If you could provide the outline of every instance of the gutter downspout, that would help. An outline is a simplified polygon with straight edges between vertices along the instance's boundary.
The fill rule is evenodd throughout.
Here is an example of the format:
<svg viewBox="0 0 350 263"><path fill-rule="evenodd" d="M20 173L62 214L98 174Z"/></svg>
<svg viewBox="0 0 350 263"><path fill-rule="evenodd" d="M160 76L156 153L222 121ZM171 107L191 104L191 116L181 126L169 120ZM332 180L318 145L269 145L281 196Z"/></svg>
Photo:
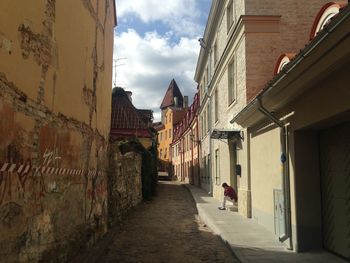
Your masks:
<svg viewBox="0 0 350 263"><path fill-rule="evenodd" d="M207 97L209 97L209 102L208 100L209 106L209 116L208 125L210 125L209 132L209 136L208 134L209 140L209 152L210 162L208 162L209 164L210 182L210 195L213 196L213 184L212 161L212 143L213 143L211 138L210 137L212 133L212 97L211 95Z"/></svg>
<svg viewBox="0 0 350 263"><path fill-rule="evenodd" d="M281 136L281 160L283 167L282 187L283 191L284 203L284 220L285 230L283 234L279 238L279 242L283 242L289 239L289 250L293 250L292 234L291 227L291 211L290 188L290 178L289 171L288 148L288 129L286 125L278 119L262 105L261 97L257 97L258 105L258 110L262 113L269 119L273 122L280 128Z"/></svg>
<svg viewBox="0 0 350 263"><path fill-rule="evenodd" d="M208 167L206 167L207 171L204 171L210 173L208 174L209 180L209 190L208 194L212 196L213 196L213 190L212 173L211 169L212 167L211 162L212 156L212 141L210 137L210 136L212 132L212 124L211 126L212 116L211 111L212 109L211 105L212 101L212 96L207 94L210 92L208 90L207 93L205 96L207 98L207 102L201 105L201 107L204 105L209 109L207 114L208 114L207 124L209 127L209 132L208 129L204 131L204 134L210 133L207 135L209 138L209 144ZM203 101L205 99L204 97Z"/></svg>

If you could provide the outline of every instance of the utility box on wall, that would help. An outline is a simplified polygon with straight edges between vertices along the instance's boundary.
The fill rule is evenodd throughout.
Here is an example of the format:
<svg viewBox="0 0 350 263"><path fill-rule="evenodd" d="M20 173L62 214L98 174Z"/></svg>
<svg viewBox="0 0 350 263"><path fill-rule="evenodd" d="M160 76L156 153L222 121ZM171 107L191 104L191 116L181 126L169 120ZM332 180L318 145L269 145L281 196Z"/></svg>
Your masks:
<svg viewBox="0 0 350 263"><path fill-rule="evenodd" d="M241 177L242 173L241 175L241 165L240 164L236 164L235 167L235 169L236 175Z"/></svg>

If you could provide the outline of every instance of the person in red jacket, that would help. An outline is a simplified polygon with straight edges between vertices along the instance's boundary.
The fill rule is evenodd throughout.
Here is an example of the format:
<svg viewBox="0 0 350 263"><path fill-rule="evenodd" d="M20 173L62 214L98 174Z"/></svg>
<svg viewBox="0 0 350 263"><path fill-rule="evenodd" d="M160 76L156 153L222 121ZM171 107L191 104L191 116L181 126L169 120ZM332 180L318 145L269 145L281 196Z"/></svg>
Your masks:
<svg viewBox="0 0 350 263"><path fill-rule="evenodd" d="M223 183L222 186L224 189L224 196L222 204L218 209L223 210L227 209L226 208L226 201L237 202L237 195L234 189L226 183Z"/></svg>

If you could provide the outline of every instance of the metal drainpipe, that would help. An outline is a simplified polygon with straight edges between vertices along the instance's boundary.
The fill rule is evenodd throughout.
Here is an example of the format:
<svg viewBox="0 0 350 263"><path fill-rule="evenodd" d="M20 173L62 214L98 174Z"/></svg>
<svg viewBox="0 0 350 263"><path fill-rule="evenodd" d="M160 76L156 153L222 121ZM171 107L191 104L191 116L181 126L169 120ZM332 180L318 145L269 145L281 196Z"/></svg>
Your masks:
<svg viewBox="0 0 350 263"><path fill-rule="evenodd" d="M287 126L269 112L262 104L261 98L258 96L258 110L278 126L280 127L281 135L281 160L283 164L283 175L282 184L284 200L284 217L285 233L280 236L279 239L280 242L283 242L289 239L289 250L293 250L292 236L291 225L291 212L290 189L289 165L288 154L288 131Z"/></svg>
<svg viewBox="0 0 350 263"><path fill-rule="evenodd" d="M210 162L208 162L209 166L210 182L210 195L213 196L213 186L212 169L212 139L210 138L212 131L212 97L210 94L208 103L209 105L209 116L208 125L210 125L209 134L209 150Z"/></svg>

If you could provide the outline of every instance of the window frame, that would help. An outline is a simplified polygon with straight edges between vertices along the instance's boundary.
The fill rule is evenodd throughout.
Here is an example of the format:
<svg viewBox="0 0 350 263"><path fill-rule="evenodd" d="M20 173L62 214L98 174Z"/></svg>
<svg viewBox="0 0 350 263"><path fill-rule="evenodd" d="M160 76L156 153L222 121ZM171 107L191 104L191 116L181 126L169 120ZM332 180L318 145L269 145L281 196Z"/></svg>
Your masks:
<svg viewBox="0 0 350 263"><path fill-rule="evenodd" d="M228 65L227 69L228 79L228 105L231 105L234 101L235 103L236 97L236 60L234 56L233 58Z"/></svg>
<svg viewBox="0 0 350 263"><path fill-rule="evenodd" d="M233 26L235 21L234 20L234 11L233 0L230 0L226 8L226 16L227 30L227 34L228 34Z"/></svg>

